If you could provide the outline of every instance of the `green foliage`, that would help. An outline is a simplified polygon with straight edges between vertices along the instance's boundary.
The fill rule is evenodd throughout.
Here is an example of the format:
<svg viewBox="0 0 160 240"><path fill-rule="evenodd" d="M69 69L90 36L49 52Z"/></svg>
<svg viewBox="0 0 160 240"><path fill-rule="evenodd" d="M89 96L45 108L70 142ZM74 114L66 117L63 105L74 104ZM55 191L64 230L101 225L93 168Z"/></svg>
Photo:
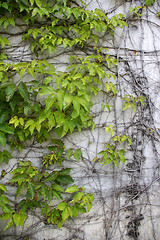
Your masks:
<svg viewBox="0 0 160 240"><path fill-rule="evenodd" d="M90 211L92 204L93 198L93 194L87 194L85 195L82 191L86 189L82 187L80 189L76 186L71 186L64 190L65 186L74 182L69 173L71 169L67 168L57 171L53 171L49 174L48 172L42 171L44 172L39 171L36 167L32 166L30 161L19 161L20 166L12 171L13 176L7 184L17 185L16 197L18 202L17 211L15 211L9 206L10 200L4 195L4 191L8 191L4 185L0 184L0 193L1 191L0 200L0 207L3 212L0 219L8 220L5 230L9 228L14 224L18 227L19 225L23 226L24 221L27 217L27 210L32 209L41 208L41 215L46 215L48 223L58 224L56 225L60 228L66 219L70 217L76 217L79 212L83 212ZM75 193L74 198L70 202L66 202L63 198L61 193L65 193L70 194ZM50 206L50 202L55 199L64 200L58 206L54 208ZM22 200L19 200L20 196Z"/></svg>
<svg viewBox="0 0 160 240"><path fill-rule="evenodd" d="M125 155L124 157L125 150L123 149L115 149L117 148L113 145L109 144L104 144L106 149L102 151L101 151L97 154L102 155L104 156L100 159L94 159L94 161L98 160L101 164L106 165L110 163L111 162L113 162L116 167L118 167L118 162L121 161L124 165L125 161Z"/></svg>
<svg viewBox="0 0 160 240"><path fill-rule="evenodd" d="M122 98L124 101L124 103L122 111L126 110L127 109L132 107L132 108L134 111L135 113L136 109L136 103L139 102L144 106L145 102L145 97L141 96L137 97L133 97L132 95L125 95L124 98Z"/></svg>
<svg viewBox="0 0 160 240"><path fill-rule="evenodd" d="M155 0L145 0L145 5L148 6L153 5L155 2Z"/></svg>
<svg viewBox="0 0 160 240"><path fill-rule="evenodd" d="M111 132L111 142L112 140L113 144L106 143L104 144L105 148L105 150L103 150L98 153L100 155L102 155L102 158L99 158L95 157L93 161L95 162L99 162L104 165L108 165L109 163L113 162L113 163L117 168L120 160L124 165L125 161L125 157L124 155L126 151L117 144L122 144L126 142L129 144L127 145L132 145L132 141L130 137L124 134L121 136L119 136L115 135L115 130L113 129L114 127L113 125L109 125L108 127L107 125L105 129L107 133Z"/></svg>
<svg viewBox="0 0 160 240"><path fill-rule="evenodd" d="M134 7L130 7L129 12L132 14L134 14L138 16L139 17L141 17L141 14L142 10L146 8L145 6L140 6L136 7L132 8Z"/></svg>

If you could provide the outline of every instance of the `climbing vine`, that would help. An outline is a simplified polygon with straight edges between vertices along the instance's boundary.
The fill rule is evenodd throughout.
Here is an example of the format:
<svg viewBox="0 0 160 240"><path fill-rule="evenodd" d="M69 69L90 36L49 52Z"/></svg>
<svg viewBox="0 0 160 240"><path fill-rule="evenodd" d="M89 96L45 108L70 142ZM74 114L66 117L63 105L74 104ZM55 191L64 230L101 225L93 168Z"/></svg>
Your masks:
<svg viewBox="0 0 160 240"><path fill-rule="evenodd" d="M1 146L0 159L1 164L7 164L12 157L12 150L17 149L21 152L28 142L42 144L47 142L47 149L49 153L43 156L41 170L31 162L25 159L19 161L9 173L2 169L1 176L2 181L7 175L11 174L11 178L0 185L0 204L1 212L0 219L8 220L5 230L9 229L13 224L17 227L24 224L30 210L41 209L40 214L44 216L49 223L55 224L60 228L66 220L77 216L78 212L83 213L91 210L93 199L92 193L85 193L85 188L72 185L74 181L70 174L71 169L63 167L64 163L73 157L78 163L82 157L81 149L66 149L62 138L77 131L81 134L82 129L95 129L94 117L91 110L95 98L105 85L105 93L114 99L117 95L116 76L112 69L118 65L117 59L108 54L108 49L100 46L100 37L106 34L114 34L115 29L127 27L124 15L120 13L109 19L105 13L99 9L92 11L88 10L83 2L60 0L53 1L31 0L8 0L0 2L0 22L1 28L6 34L9 27L16 28L21 20L23 28L21 37L24 44L29 44L31 58L27 61L12 62L9 55L5 54L5 48L11 45L7 37L0 37L1 50L0 61L0 142ZM118 145L123 144L131 145L132 141L130 137L124 134L120 136L116 135L113 125L105 125L106 134L111 134L111 143L104 143L105 150L99 152L102 158L95 157L93 161L106 165L112 161L117 168L120 162L125 163L125 150ZM50 59L54 58L54 53L59 50L64 52L74 50L75 54L71 56L67 64L62 70L58 70L55 63L50 60L46 60L45 56L49 53ZM131 107L135 111L140 104L144 106L146 99L142 96L136 96L126 95L122 98L123 104L122 112ZM16 204L12 202L7 194L7 186L16 187ZM113 107L107 102L101 105L102 109L106 108L109 113ZM152 4L146 0L146 5ZM57 134L53 139L53 132ZM54 165L57 169L50 169ZM130 12L137 11L132 8ZM51 146L48 141L52 142Z"/></svg>

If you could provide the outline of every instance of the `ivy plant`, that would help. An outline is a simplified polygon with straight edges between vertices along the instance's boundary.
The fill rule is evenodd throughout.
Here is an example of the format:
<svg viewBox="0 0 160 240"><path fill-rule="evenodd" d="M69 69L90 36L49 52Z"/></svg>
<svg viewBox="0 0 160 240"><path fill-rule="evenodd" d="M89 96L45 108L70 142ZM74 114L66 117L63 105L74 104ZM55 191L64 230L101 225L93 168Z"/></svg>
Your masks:
<svg viewBox="0 0 160 240"><path fill-rule="evenodd" d="M117 59L108 54L108 49L100 47L100 36L107 34L114 34L114 30L118 27L122 28L127 26L124 15L120 14L113 16L109 19L101 9L86 10L85 4L64 0L51 1L47 0L7 0L0 2L0 26L7 33L10 26L16 28L17 21L21 20L25 28L22 37L22 42L29 44L32 57L29 61L12 62L9 55L3 49L11 46L8 38L1 36L0 41L1 52L0 59L0 144L2 148L0 155L0 163L4 162L7 164L12 157L12 149L22 151L28 142L35 142L41 144L51 139L53 130L58 135L57 139L52 139L52 145L47 147L48 153L41 158L43 169L38 169L30 161L24 160L19 162L11 173L12 177L4 184L0 184L0 207L2 211L0 219L8 220L5 230L10 228L13 224L17 227L23 225L28 216L30 211L39 208L49 224L55 224L60 228L65 221L77 216L78 212L83 213L91 210L93 199L92 193L84 193L85 188L76 186L70 174L71 169L63 167L63 162L72 158L79 162L82 156L81 149L66 149L62 139L68 134L72 134L74 130L80 132L85 128L94 129L95 125L91 110L93 99L101 90L104 83L106 87L106 93L116 97L117 93L115 82L116 76L110 69L118 65ZM61 49L68 51L80 51L84 53L71 55L69 65L62 71L58 71L53 63L44 57L49 54L51 59L55 52ZM116 146L105 143L106 149L98 154L103 155L101 162L107 164L112 161L117 166L120 159L124 164L124 149L117 150ZM145 100L141 97L124 96L124 110L131 107L135 110L135 105L138 100L143 104ZM7 194L7 186L16 188L16 211ZM128 141L131 145L131 140L127 135L113 137L113 143ZM110 113L112 107L107 103L102 105L102 110L105 106ZM1 179L5 179L6 173L4 169L1 173ZM113 126L109 126L105 132L114 131ZM54 165L59 166L58 170L49 170ZM52 201L59 202L53 206ZM69 198L65 197L70 194Z"/></svg>

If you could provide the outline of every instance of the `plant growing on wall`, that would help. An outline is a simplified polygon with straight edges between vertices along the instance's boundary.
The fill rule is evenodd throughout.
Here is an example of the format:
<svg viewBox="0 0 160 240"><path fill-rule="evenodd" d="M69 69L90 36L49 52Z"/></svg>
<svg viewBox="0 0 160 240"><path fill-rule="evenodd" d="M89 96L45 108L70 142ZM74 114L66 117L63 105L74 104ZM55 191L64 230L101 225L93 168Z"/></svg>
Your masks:
<svg viewBox="0 0 160 240"><path fill-rule="evenodd" d="M49 1L35 0L8 0L0 2L0 22L1 28L5 33L11 25L16 29L19 19L21 20L25 29L21 34L23 42L30 45L31 57L29 61L12 62L9 55L5 54L4 48L10 44L8 37L0 36L1 51L0 60L0 90L1 94L0 105L0 143L2 147L0 154L0 163L8 163L12 156L12 149L22 151L28 141L41 144L49 139L53 142L48 148L49 153L42 158L43 168L39 169L29 161L25 160L18 163L11 172L11 178L4 184L0 184L0 207L2 211L0 219L8 220L5 230L9 228L14 224L18 227L23 225L30 210L41 208L41 215L44 215L49 223L55 224L60 228L67 219L76 217L79 212L84 213L92 208L93 197L91 193L84 194L85 188L74 185L68 186L74 182L70 174L71 168L63 168L63 162L72 158L79 162L82 154L80 149L70 149L66 151L62 138L76 130L80 133L84 128L94 129L95 125L91 114L92 100L101 90L102 85L105 81L106 89L106 94L110 94L114 98L118 92L114 83L116 78L115 74L109 70L118 64L117 60L107 53L107 49L100 47L100 36L107 34L113 34L116 27L123 27L127 25L122 14L115 15L110 19L99 9L92 11L86 10L85 4L64 0ZM117 147L117 143L127 142L131 144L131 140L127 135L118 136L114 135L113 126L109 126L105 128L108 134L111 130L113 144L105 144L105 150L98 153L104 156L98 160L103 164L114 163L117 167L119 161L125 162L124 150ZM76 54L70 57L70 61L67 67L61 71L57 70L55 64L44 58L48 53L52 59L55 51L67 51L74 50ZM124 110L131 107L135 110L137 102L144 104L143 97L124 96ZM16 208L7 195L7 186L16 187ZM58 170L51 171L47 167L55 164L59 165ZM1 175L2 180L9 173L2 170ZM53 130L58 135L57 139L51 139ZM107 103L101 107L106 107L110 113L111 106ZM52 204L55 199L60 200L57 205ZM65 195L70 195L67 201Z"/></svg>

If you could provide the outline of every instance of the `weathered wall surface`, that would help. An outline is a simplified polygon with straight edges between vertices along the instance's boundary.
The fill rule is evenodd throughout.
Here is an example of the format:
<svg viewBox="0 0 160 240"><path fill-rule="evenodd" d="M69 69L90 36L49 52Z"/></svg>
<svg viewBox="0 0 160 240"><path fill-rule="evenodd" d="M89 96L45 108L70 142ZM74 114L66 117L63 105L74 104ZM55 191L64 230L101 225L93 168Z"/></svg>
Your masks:
<svg viewBox="0 0 160 240"><path fill-rule="evenodd" d="M116 98L108 98L103 90L97 96L94 100L94 104L92 108L96 127L93 131L85 130L80 134L77 131L63 139L67 147L81 148L83 153L83 157L80 163L74 161L68 161L65 165L73 168L72 175L75 180L77 185L85 187L87 192L92 192L95 198L93 207L89 213L79 215L77 219L70 220L59 230L52 225L47 225L43 218L36 217L36 213L31 214L25 223L23 228L9 230L1 235L0 239L10 240L13 239L25 239L28 235L30 240L47 240L51 239L62 240L106 240L132 239L155 240L160 239L160 166L159 134L160 124L160 69L159 65L160 43L160 20L156 15L160 8L158 0L154 6L143 10L141 16L133 15L129 14L129 8L141 5L141 1L125 1L101 0L97 1L92 0L87 2L87 9L101 8L109 17L116 13L124 13L128 26L122 29L117 29L115 36L105 34L102 39L102 45L108 48L110 54L116 57L119 62L117 69L112 69L117 75L116 83L118 88L118 94ZM118 169L112 164L105 166L93 161L100 150L103 150L105 141L106 142L112 137L105 132L105 126L110 124L114 125L117 134L124 132L131 137L133 142L132 146L126 146L126 162L124 166L121 162ZM7 35L13 47L5 50L10 53L12 57L11 61L16 62L20 60L30 60L32 57L27 46L21 42L21 32L24 30L22 25L18 27L16 35L10 28L10 35ZM14 157L7 166L2 165L8 169L12 168L18 159L28 159L32 161L38 166L39 160L44 154L44 149L35 144L26 148L22 153L14 152ZM146 102L145 107L138 105L136 113L132 109L122 110L122 101L120 97L124 97L125 94L141 95L146 98ZM57 68L62 70L68 61L68 57L71 53L60 50L49 61L57 63ZM114 106L109 114L106 108L101 111L101 104L107 102ZM11 195L14 199L14 192L10 192ZM1 229L4 223L1 223Z"/></svg>

